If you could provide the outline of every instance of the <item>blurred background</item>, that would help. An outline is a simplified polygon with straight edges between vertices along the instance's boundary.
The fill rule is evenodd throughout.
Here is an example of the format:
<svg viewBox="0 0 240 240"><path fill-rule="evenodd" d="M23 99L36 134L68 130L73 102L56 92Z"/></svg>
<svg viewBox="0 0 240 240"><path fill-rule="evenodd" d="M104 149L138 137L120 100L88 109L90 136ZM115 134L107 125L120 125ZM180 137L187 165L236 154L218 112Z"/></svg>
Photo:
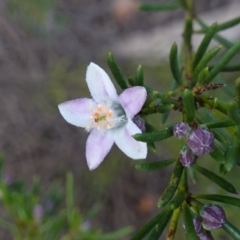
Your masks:
<svg viewBox="0 0 240 240"><path fill-rule="evenodd" d="M88 211L94 203L101 202L101 209L94 225L106 232L130 225L136 229L143 225L157 211L156 202L167 183L171 168L158 172L148 173L136 171L134 167L135 162L129 159L115 147L98 169L90 172L86 164L85 155L85 143L88 135L83 129L79 129L65 122L58 111L57 106L61 102L86 96L90 96L85 81L86 66L92 61L104 68L112 77L107 66L106 56L109 51L113 53L123 72L126 76L133 75L138 64L142 62L146 80L150 86L163 91L168 89L171 76L168 66L168 52L172 43L181 41L182 21L184 14L182 10L176 10L172 12L154 13L140 12L136 6L143 1L135 0L0 0L0 151L5 155L5 165L4 172L15 178L21 178L30 186L34 176L38 175L41 180L43 189L47 188L50 182L57 179L64 181L67 170L73 172L75 183L75 201L83 213ZM239 0L202 0L197 2L196 10L209 24L217 20L221 22L230 19L239 14ZM171 157L177 153L177 140L164 141L157 146L158 153L149 153L149 160L163 160ZM232 40L239 39L240 31L234 30L223 34ZM7 232L0 228L0 238L6 240L11 239ZM173 122L180 120L180 115L176 114L168 121ZM158 122L159 115L151 120L157 127L161 128ZM164 2L164 0L149 0L146 2ZM215 186L210 186L204 192L211 191ZM195 44L200 41L196 37Z"/></svg>

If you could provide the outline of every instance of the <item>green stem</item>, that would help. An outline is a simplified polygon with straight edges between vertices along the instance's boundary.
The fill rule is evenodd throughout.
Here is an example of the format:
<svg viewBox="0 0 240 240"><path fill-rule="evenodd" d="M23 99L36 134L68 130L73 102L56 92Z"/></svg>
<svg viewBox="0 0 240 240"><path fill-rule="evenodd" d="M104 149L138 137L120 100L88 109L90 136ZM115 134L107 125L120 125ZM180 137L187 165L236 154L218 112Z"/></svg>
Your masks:
<svg viewBox="0 0 240 240"><path fill-rule="evenodd" d="M240 231L234 226L230 223L228 222L226 222L222 227L229 235L233 237L233 239L238 240L240 240Z"/></svg>
<svg viewBox="0 0 240 240"><path fill-rule="evenodd" d="M221 102L219 102L217 98L211 99L207 98L209 97L205 95L198 95L200 96L196 96L196 98L197 102L198 102L203 106L211 109L215 109L227 115L227 108L226 104L225 104Z"/></svg>

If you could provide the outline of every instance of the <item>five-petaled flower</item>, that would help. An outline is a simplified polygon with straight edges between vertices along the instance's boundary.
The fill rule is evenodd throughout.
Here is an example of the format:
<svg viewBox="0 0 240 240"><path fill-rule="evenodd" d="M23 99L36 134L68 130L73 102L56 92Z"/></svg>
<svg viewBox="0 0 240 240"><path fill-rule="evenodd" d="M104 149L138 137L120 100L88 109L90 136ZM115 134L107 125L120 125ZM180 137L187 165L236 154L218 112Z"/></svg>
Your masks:
<svg viewBox="0 0 240 240"><path fill-rule="evenodd" d="M61 114L66 121L76 126L85 128L87 131L91 131L86 144L86 158L90 171L98 167L110 150L114 143L129 157L133 159L145 159L147 154L147 148L146 143L135 140L132 135L142 132L132 120L135 115L140 111L146 99L147 94L145 88L138 86L126 89L118 96L115 88L109 77L104 70L94 63L90 63L87 69L86 80L88 87L93 99L83 98L69 101L59 104L59 109Z"/></svg>

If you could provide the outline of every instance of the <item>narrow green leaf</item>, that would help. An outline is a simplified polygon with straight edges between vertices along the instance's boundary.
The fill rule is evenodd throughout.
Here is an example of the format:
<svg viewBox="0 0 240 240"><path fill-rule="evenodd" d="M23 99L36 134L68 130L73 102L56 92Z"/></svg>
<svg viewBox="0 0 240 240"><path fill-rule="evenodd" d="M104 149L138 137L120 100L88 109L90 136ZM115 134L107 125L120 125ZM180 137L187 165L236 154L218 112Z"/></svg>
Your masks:
<svg viewBox="0 0 240 240"><path fill-rule="evenodd" d="M179 192L179 189L167 206L167 208L169 208L173 210L177 209L178 208L182 205L183 201L186 200L186 199L188 195L189 194L185 191L187 190L180 190Z"/></svg>
<svg viewBox="0 0 240 240"><path fill-rule="evenodd" d="M179 4L186 10L188 10L188 5L186 0L178 0Z"/></svg>
<svg viewBox="0 0 240 240"><path fill-rule="evenodd" d="M155 144L153 143L148 142L147 145L148 150L149 150L155 153L157 150Z"/></svg>
<svg viewBox="0 0 240 240"><path fill-rule="evenodd" d="M145 171L151 171L161 169L166 167L170 165L175 162L176 162L176 159L171 159L167 160L155 162L147 163L140 163L135 166L136 168L137 169Z"/></svg>
<svg viewBox="0 0 240 240"><path fill-rule="evenodd" d="M229 146L228 145L228 150L227 150L225 158L226 160L226 162L224 166L226 171L229 172L235 167L238 161L240 154L240 145L238 144L233 144Z"/></svg>
<svg viewBox="0 0 240 240"><path fill-rule="evenodd" d="M193 70L197 66L199 62L202 58L206 51L213 37L216 32L218 26L217 23L214 23L213 25L208 28L207 32L204 37L200 44L200 46L198 48L193 61Z"/></svg>
<svg viewBox="0 0 240 240"><path fill-rule="evenodd" d="M237 228L227 221L225 224L224 223L222 227L233 239L237 240L240 240L240 232Z"/></svg>
<svg viewBox="0 0 240 240"><path fill-rule="evenodd" d="M178 60L178 48L176 43L174 42L171 48L169 56L171 72L172 72L173 77L179 86L182 84L181 73L179 69Z"/></svg>
<svg viewBox="0 0 240 240"><path fill-rule="evenodd" d="M108 65L115 79L119 85L122 89L127 89L128 87L126 81L121 72L116 62L115 61L115 60L112 53L110 52L109 51L108 58Z"/></svg>
<svg viewBox="0 0 240 240"><path fill-rule="evenodd" d="M164 206L171 200L175 193L177 189L184 169L180 161L177 161L174 169L171 175L169 183L167 187L164 191L161 197L158 202L158 207L162 207Z"/></svg>
<svg viewBox="0 0 240 240"><path fill-rule="evenodd" d="M225 163L225 158L223 153L216 145L215 143L215 147L214 151L210 152L209 155L219 163L222 164L220 163Z"/></svg>
<svg viewBox="0 0 240 240"><path fill-rule="evenodd" d="M169 221L172 215L173 211L168 211L170 212L165 213L165 215L163 215L161 219L159 219L158 223L156 225L149 235L147 239L148 240L158 240L162 233Z"/></svg>
<svg viewBox="0 0 240 240"><path fill-rule="evenodd" d="M218 34L215 34L214 37L214 39L227 48L231 48L234 44L225 38ZM197 19L197 21L203 29L203 30L207 31L208 27L209 28L201 19Z"/></svg>
<svg viewBox="0 0 240 240"><path fill-rule="evenodd" d="M208 178L209 179L214 182L225 190L231 193L237 194L236 190L233 185L221 177L220 177L214 173L210 171L205 168L201 167L196 164L192 166L193 168L204 176Z"/></svg>
<svg viewBox="0 0 240 240"><path fill-rule="evenodd" d="M214 122L206 123L206 125L205 123L206 127L211 128L223 128L235 126L237 125L237 123L233 121L229 118L222 120L218 120Z"/></svg>
<svg viewBox="0 0 240 240"><path fill-rule="evenodd" d="M187 122L191 124L192 122L193 124L195 113L195 101L192 91L191 91L187 89L185 89L182 96L183 101L184 113L186 114Z"/></svg>
<svg viewBox="0 0 240 240"><path fill-rule="evenodd" d="M207 67L205 68L203 68L200 72L198 76L197 83L197 85L201 87L202 86L205 84L205 80L207 76L209 73L209 68Z"/></svg>
<svg viewBox="0 0 240 240"><path fill-rule="evenodd" d="M161 141L170 137L173 135L173 131L172 128L174 127L170 127L165 130L161 131L157 131L150 133L135 134L133 137L138 141L147 142L152 142Z"/></svg>
<svg viewBox="0 0 240 240"><path fill-rule="evenodd" d="M235 101L238 108L239 110L240 108L240 78L238 78L235 83L235 88L236 86L235 91Z"/></svg>
<svg viewBox="0 0 240 240"><path fill-rule="evenodd" d="M236 121L236 125L239 125L240 123L240 110L238 108L236 103L229 102L227 107L227 111L229 118L233 120L235 123Z"/></svg>
<svg viewBox="0 0 240 240"><path fill-rule="evenodd" d="M240 71L240 65L238 64L234 64L236 65L230 65L226 66L221 69L221 72L229 72ZM209 68L210 70L214 68L214 66L210 66Z"/></svg>
<svg viewBox="0 0 240 240"><path fill-rule="evenodd" d="M240 23L240 17L236 17L238 18L235 18L224 23L219 24L217 28L217 31L221 31L227 29L236 25Z"/></svg>
<svg viewBox="0 0 240 240"><path fill-rule="evenodd" d="M200 73L207 65L210 61L222 48L221 44L220 46L217 46L209 50L201 59L198 64L195 68L193 74L191 84L192 87L196 85L198 78L198 76ZM203 82L202 85L205 85L207 81L208 80L206 80L209 75L209 73L207 77L206 77L204 82L202 81Z"/></svg>
<svg viewBox="0 0 240 240"><path fill-rule="evenodd" d="M167 224L168 223L173 212L175 210L181 206L183 202L186 198L187 197L187 193L184 191L178 191L170 202L168 206L164 209L165 212L166 208L169 212L166 213L159 221L155 227L150 234L148 238L148 240L158 240ZM170 211L168 210L169 208L170 210Z"/></svg>
<svg viewBox="0 0 240 240"><path fill-rule="evenodd" d="M170 222L168 231L167 238L166 240L173 240L175 239L175 235L177 230L178 222L181 211L181 210L180 206L178 209L175 209L172 215L171 221Z"/></svg>
<svg viewBox="0 0 240 240"><path fill-rule="evenodd" d="M235 43L222 57L210 72L206 80L206 83L210 83L221 70L224 66L226 66L228 62L232 59L234 55L240 51L240 41L239 41Z"/></svg>
<svg viewBox="0 0 240 240"><path fill-rule="evenodd" d="M197 236L193 222L193 221L192 217L191 212L186 202L184 202L182 207L183 213L183 217L184 221L187 234L187 238L185 239L190 240L198 240L198 236Z"/></svg>
<svg viewBox="0 0 240 240"><path fill-rule="evenodd" d="M144 76L143 69L141 65L139 65L136 71L135 78L135 82L137 86L143 86L144 84Z"/></svg>
<svg viewBox="0 0 240 240"><path fill-rule="evenodd" d="M161 11L174 10L179 8L181 6L177 3L173 3L159 4L150 4L146 3L145 5L144 3L139 5L139 9L145 11Z"/></svg>
<svg viewBox="0 0 240 240"><path fill-rule="evenodd" d="M191 42L193 27L193 23L192 19L193 21L192 17L187 17L185 21L185 25L184 34L183 39L184 37L184 45L188 47L191 47Z"/></svg>
<svg viewBox="0 0 240 240"><path fill-rule="evenodd" d="M162 212L157 215L152 219L131 238L130 240L142 240L153 228L159 221L167 215L171 213L172 213L173 210L172 210L168 208L167 208L162 211Z"/></svg>
<svg viewBox="0 0 240 240"><path fill-rule="evenodd" d="M132 86L135 86L135 82L134 81L135 79L131 77L128 77L127 79L128 83Z"/></svg>
<svg viewBox="0 0 240 240"><path fill-rule="evenodd" d="M194 198L201 199L212 200L213 201L225 203L231 205L238 207L240 207L240 199L238 198L227 196L214 194L210 195L202 194L198 194L196 195L195 195L190 196Z"/></svg>

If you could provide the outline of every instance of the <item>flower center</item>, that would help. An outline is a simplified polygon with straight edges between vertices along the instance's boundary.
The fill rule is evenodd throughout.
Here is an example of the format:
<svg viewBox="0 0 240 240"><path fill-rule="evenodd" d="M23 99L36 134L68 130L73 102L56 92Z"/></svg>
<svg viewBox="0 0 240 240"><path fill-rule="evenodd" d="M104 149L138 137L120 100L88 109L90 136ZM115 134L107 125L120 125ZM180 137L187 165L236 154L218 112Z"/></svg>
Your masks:
<svg viewBox="0 0 240 240"><path fill-rule="evenodd" d="M91 109L92 116L91 114L90 118L90 122L86 129L88 131L93 130L91 129L95 128L99 130L104 129L108 129L117 128L123 126L126 122L127 120L126 115L122 107L119 103L114 102L110 102L112 103L98 104L95 108Z"/></svg>

